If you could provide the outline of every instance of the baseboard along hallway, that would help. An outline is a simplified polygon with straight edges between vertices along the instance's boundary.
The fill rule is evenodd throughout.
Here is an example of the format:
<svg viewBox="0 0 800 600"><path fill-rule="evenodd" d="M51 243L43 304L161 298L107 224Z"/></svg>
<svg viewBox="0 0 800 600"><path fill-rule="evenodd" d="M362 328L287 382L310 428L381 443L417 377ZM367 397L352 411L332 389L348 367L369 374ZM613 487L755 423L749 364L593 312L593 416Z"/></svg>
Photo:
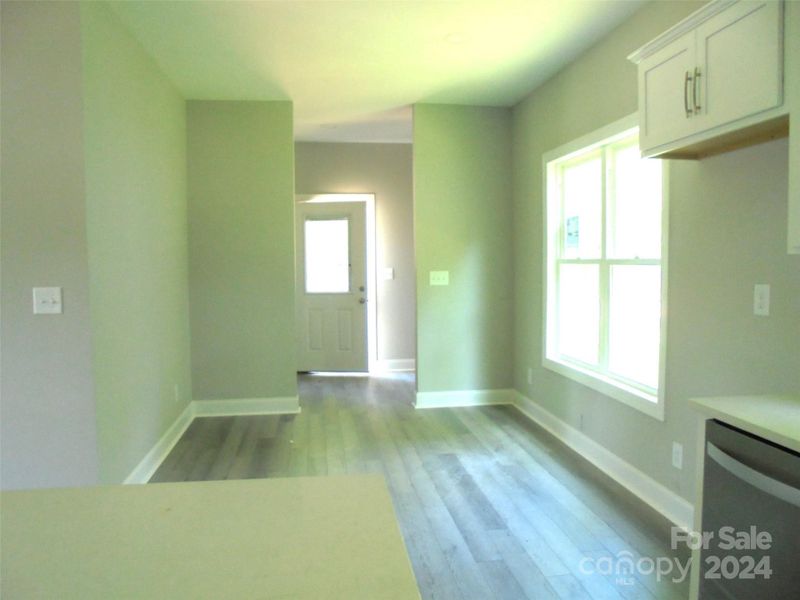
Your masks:
<svg viewBox="0 0 800 600"><path fill-rule="evenodd" d="M414 410L415 385L412 372L378 378L300 375L300 414L196 418L150 480L160 482L334 475L346 473L379 473L385 477L422 597L472 599L622 598L675 599L687 597L688 580L678 583L640 574L620 579L593 567L599 559L629 552L632 559L665 556L685 564L688 558L669 549L669 524L666 519L508 405Z"/></svg>

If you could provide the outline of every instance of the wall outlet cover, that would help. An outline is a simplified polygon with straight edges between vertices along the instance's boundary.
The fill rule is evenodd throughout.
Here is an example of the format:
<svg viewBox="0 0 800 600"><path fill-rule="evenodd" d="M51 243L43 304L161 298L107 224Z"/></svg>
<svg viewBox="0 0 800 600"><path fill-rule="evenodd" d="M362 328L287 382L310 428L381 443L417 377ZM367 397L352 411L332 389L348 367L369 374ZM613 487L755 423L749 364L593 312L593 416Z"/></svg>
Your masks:
<svg viewBox="0 0 800 600"><path fill-rule="evenodd" d="M682 469L682 462L683 448L682 444L677 442L673 442L672 449L672 466L678 469Z"/></svg>
<svg viewBox="0 0 800 600"><path fill-rule="evenodd" d="M754 306L753 310L755 315L760 316L769 316L770 308L770 284L756 284L754 287Z"/></svg>

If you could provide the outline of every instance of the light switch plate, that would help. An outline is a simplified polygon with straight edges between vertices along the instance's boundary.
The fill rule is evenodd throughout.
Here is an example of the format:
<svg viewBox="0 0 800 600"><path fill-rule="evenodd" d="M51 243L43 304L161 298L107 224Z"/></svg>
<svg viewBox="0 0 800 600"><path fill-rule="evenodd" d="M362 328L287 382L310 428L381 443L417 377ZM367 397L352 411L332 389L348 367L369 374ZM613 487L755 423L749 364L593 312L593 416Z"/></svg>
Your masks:
<svg viewBox="0 0 800 600"><path fill-rule="evenodd" d="M383 279L386 280L393 280L394 278L394 268L390 267L384 267L383 272Z"/></svg>
<svg viewBox="0 0 800 600"><path fill-rule="evenodd" d="M756 284L754 287L754 306L753 310L755 315L760 316L769 316L770 306L770 284Z"/></svg>
<svg viewBox="0 0 800 600"><path fill-rule="evenodd" d="M449 271L430 271L430 286L445 286L449 285Z"/></svg>
<svg viewBox="0 0 800 600"><path fill-rule="evenodd" d="M33 310L34 314L62 314L62 289L59 287L37 287L33 289Z"/></svg>

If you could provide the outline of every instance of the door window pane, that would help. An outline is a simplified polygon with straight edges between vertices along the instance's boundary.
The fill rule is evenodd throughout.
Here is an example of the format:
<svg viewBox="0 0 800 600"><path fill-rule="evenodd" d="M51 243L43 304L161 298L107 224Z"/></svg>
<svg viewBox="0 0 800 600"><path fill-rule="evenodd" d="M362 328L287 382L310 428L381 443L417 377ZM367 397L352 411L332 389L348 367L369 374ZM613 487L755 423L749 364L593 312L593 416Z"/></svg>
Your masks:
<svg viewBox="0 0 800 600"><path fill-rule="evenodd" d="M562 258L599 258L601 246L601 227L602 185L601 160L599 156L578 163L565 165L562 172L563 200L563 221L562 225L564 229Z"/></svg>
<svg viewBox="0 0 800 600"><path fill-rule="evenodd" d="M647 259L659 259L661 252L661 223L662 201L661 161L641 158L637 143L610 149L610 166L611 190L608 211L609 252L612 257L630 259L638 258Z"/></svg>
<svg viewBox="0 0 800 600"><path fill-rule="evenodd" d="M561 264L560 269L558 297L558 333L559 353L593 365L598 363L600 310L599 301L599 265L571 264Z"/></svg>
<svg viewBox="0 0 800 600"><path fill-rule="evenodd" d="M349 248L349 219L331 219L329 220L305 220L304 227L305 289L307 293L342 293L350 291Z"/></svg>
<svg viewBox="0 0 800 600"><path fill-rule="evenodd" d="M658 388L658 379L661 302L661 266L639 265L613 265L610 272L609 335L609 369L616 374L654 389Z"/></svg>

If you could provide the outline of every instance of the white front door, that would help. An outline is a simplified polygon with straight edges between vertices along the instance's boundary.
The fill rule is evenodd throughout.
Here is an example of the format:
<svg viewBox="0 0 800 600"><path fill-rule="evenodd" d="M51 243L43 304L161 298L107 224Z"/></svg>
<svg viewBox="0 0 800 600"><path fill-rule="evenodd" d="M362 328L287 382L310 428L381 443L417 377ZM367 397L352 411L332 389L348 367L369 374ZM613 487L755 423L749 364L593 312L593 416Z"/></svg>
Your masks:
<svg viewBox="0 0 800 600"><path fill-rule="evenodd" d="M296 238L297 354L299 371L342 371L355 372L368 370L367 345L366 216L364 202L299 202L296 211Z"/></svg>

